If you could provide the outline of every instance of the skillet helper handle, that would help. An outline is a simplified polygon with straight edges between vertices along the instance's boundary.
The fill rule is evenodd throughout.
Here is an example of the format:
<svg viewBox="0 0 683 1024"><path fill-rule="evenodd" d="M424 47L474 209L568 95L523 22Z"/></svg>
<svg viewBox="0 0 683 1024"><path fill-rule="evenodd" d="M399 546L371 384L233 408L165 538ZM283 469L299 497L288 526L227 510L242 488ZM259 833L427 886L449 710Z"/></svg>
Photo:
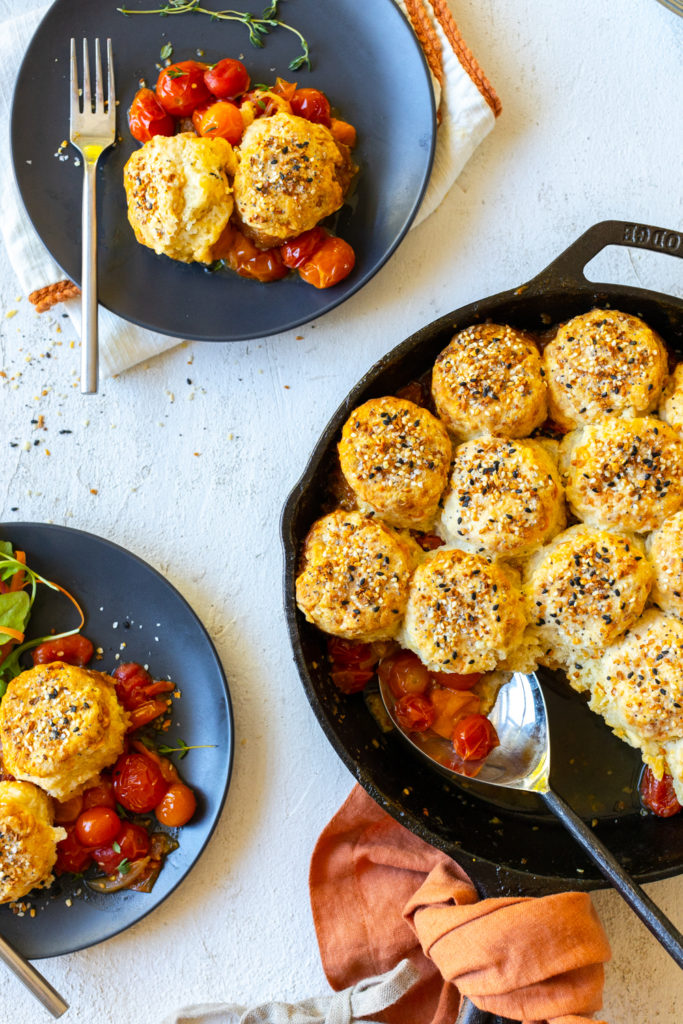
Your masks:
<svg viewBox="0 0 683 1024"><path fill-rule="evenodd" d="M683 968L683 935L625 870L610 852L597 838L593 832L560 796L550 790L540 794L549 808L558 818L604 875L619 893L678 965Z"/></svg>
<svg viewBox="0 0 683 1024"><path fill-rule="evenodd" d="M33 967L31 963L17 953L7 941L0 936L0 958L9 968L55 1018L62 1016L69 1007L61 996L37 970Z"/></svg>
<svg viewBox="0 0 683 1024"><path fill-rule="evenodd" d="M614 245L649 250L683 258L683 233L670 229L622 221L611 220L597 223L587 230L538 275L523 288L524 296L544 293L550 288L561 286L570 288L589 283L583 272L586 265L607 246Z"/></svg>

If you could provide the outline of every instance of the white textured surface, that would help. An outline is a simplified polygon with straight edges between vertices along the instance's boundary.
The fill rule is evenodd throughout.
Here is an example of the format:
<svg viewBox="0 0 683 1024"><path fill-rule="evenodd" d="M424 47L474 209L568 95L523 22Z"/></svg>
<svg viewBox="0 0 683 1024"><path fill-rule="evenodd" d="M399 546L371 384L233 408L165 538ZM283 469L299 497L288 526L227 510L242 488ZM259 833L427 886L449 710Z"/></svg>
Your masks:
<svg viewBox="0 0 683 1024"><path fill-rule="evenodd" d="M222 821L208 850L186 883L155 914L126 933L88 951L40 965L73 1006L64 1019L75 1024L155 1024L178 1003L226 999L242 1003L323 993L328 989L320 967L307 897L307 864L316 836L353 784L311 714L290 657L281 608L278 524L282 502L303 468L308 452L337 404L369 365L409 333L448 310L529 279L593 222L612 217L683 228L681 181L683 22L654 0L554 0L451 0L461 31L501 95L504 113L439 211L409 235L388 265L361 293L317 323L263 342L184 346L105 384L99 396L83 398L77 388L78 358L66 320L35 317L0 256L0 385L5 454L1 486L3 519L52 521L96 532L130 548L167 574L199 613L216 641L231 683L238 737L234 777ZM613 942L614 960L608 968L605 1015L610 1024L675 1024L683 1001L682 975L613 892L594 897ZM683 294L682 261L642 252L616 250L602 261L601 276ZM49 1018L15 980L1 972L0 1022L36 1024ZM683 878L650 885L653 897L683 927ZM43 414L45 431L30 421Z"/></svg>

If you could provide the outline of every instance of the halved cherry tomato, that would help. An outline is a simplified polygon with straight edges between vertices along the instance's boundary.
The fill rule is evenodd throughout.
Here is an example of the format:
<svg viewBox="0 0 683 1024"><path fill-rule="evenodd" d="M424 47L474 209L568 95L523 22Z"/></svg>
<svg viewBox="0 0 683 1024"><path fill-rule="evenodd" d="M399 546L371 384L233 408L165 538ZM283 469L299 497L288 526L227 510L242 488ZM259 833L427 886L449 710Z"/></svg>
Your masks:
<svg viewBox="0 0 683 1024"><path fill-rule="evenodd" d="M452 739L453 730L457 722L466 717L480 712L481 705L478 697L470 691L459 691L447 689L435 685L430 692L430 698L435 708L435 718L432 724L432 730L438 735L448 740Z"/></svg>
<svg viewBox="0 0 683 1024"><path fill-rule="evenodd" d="M495 729L491 723L484 715L477 714L465 717L456 724L452 738L453 746L456 754L463 760L467 761L484 759L499 743Z"/></svg>
<svg viewBox="0 0 683 1024"><path fill-rule="evenodd" d="M417 655L410 651L402 650L383 659L379 666L378 672L381 681L387 684L396 698L413 694L424 694L430 685L430 674Z"/></svg>
<svg viewBox="0 0 683 1024"><path fill-rule="evenodd" d="M324 94L315 88L302 88L295 91L289 101L293 113L312 122L321 124L329 128L331 124L330 104Z"/></svg>
<svg viewBox="0 0 683 1024"><path fill-rule="evenodd" d="M156 135L171 136L175 133L175 123L172 117L162 107L154 92L146 87L137 92L130 107L128 115L128 121L131 134L138 142L145 143Z"/></svg>
<svg viewBox="0 0 683 1024"><path fill-rule="evenodd" d="M94 653L93 644L85 637L80 634L74 634L59 639L49 640L35 647L32 652L33 665L44 664L56 661L61 661L74 666L82 667L90 662Z"/></svg>
<svg viewBox="0 0 683 1024"><path fill-rule="evenodd" d="M137 663L123 663L117 667L113 674L116 684L116 691L119 701L127 711L132 711L163 693L171 693L175 688L175 684L168 680L154 680L147 670Z"/></svg>
<svg viewBox="0 0 683 1024"><path fill-rule="evenodd" d="M335 140L351 148L355 147L357 140L357 133L355 127L349 123L340 119L332 118L331 120L330 129Z"/></svg>
<svg viewBox="0 0 683 1024"><path fill-rule="evenodd" d="M271 91L282 97L289 102L296 91L296 83L287 81L278 76L274 85Z"/></svg>
<svg viewBox="0 0 683 1024"><path fill-rule="evenodd" d="M431 675L433 680L441 686L453 690L467 690L471 689L479 682L482 677L482 673L473 673L465 674L442 672L432 672Z"/></svg>
<svg viewBox="0 0 683 1024"><path fill-rule="evenodd" d="M330 672L331 678L336 687L346 694L353 694L362 691L366 685L374 676L375 671L355 668L348 668Z"/></svg>
<svg viewBox="0 0 683 1024"><path fill-rule="evenodd" d="M665 773L660 780L657 780L651 768L647 766L642 775L640 785L641 800L646 807L659 817L669 817L679 813L682 809L674 791L672 775Z"/></svg>
<svg viewBox="0 0 683 1024"><path fill-rule="evenodd" d="M54 823L62 825L76 821L84 807L84 798L80 794L62 802L54 801Z"/></svg>
<svg viewBox="0 0 683 1024"><path fill-rule="evenodd" d="M150 758L138 753L123 754L115 764L112 774L114 790L117 800L125 809L135 813L145 813L154 809L162 799L168 786L159 767Z"/></svg>
<svg viewBox="0 0 683 1024"><path fill-rule="evenodd" d="M250 77L245 66L241 61L231 58L223 58L204 72L204 81L211 94L220 99L234 99L246 91L250 84Z"/></svg>
<svg viewBox="0 0 683 1024"><path fill-rule="evenodd" d="M291 269L297 269L305 263L314 255L329 236L327 231L319 225L284 243L280 248L280 252L284 265Z"/></svg>
<svg viewBox="0 0 683 1024"><path fill-rule="evenodd" d="M168 710L168 700L150 700L138 706L130 712L130 722L127 732L133 732L149 724L156 719L165 714Z"/></svg>
<svg viewBox="0 0 683 1024"><path fill-rule="evenodd" d="M80 843L87 847L103 846L113 841L120 831L121 825L121 820L114 810L108 807L93 807L82 812L76 821L76 836Z"/></svg>
<svg viewBox="0 0 683 1024"><path fill-rule="evenodd" d="M418 694L402 696L395 704L395 714L401 728L407 731L423 732L430 728L434 720L435 710L431 702L426 698Z"/></svg>
<svg viewBox="0 0 683 1024"><path fill-rule="evenodd" d="M240 141L244 128L243 118L238 107L233 103L226 101L219 101L204 107L195 119L196 110L193 116L193 122L200 137L223 138L234 146Z"/></svg>
<svg viewBox="0 0 683 1024"><path fill-rule="evenodd" d="M146 830L141 826L132 822L124 821L118 834L112 842L89 851L96 862L107 874L114 873L124 859L131 862L147 855L150 848L150 839Z"/></svg>
<svg viewBox="0 0 683 1024"><path fill-rule="evenodd" d="M196 809L196 799L192 789L181 782L171 784L155 811L156 816L159 822L170 827L180 827L186 824L192 817Z"/></svg>
<svg viewBox="0 0 683 1024"><path fill-rule="evenodd" d="M196 61L189 60L169 65L160 72L156 85L156 96L163 109L174 117L189 117L195 108L209 99L211 94L205 82L204 77L207 66Z"/></svg>
<svg viewBox="0 0 683 1024"><path fill-rule="evenodd" d="M98 807L106 807L114 809L116 804L116 799L113 784L110 779L106 778L101 780L98 784L89 788L83 793L82 802L83 810Z"/></svg>
<svg viewBox="0 0 683 1024"><path fill-rule="evenodd" d="M90 848L83 846L78 839L75 830L75 825L70 825L66 827L67 837L57 844L57 858L54 870L57 875L67 872L79 873L84 871L91 864L93 857L93 852Z"/></svg>
<svg viewBox="0 0 683 1024"><path fill-rule="evenodd" d="M236 229L229 225L222 234L213 250L214 259L225 259L227 264L241 276L265 282L277 280L288 274L288 269L284 266L278 249L273 248L265 250L258 249L249 239Z"/></svg>
<svg viewBox="0 0 683 1024"><path fill-rule="evenodd" d="M181 781L177 769L171 760L158 754L156 750L148 748L140 740L133 740L131 744L133 748L144 756L149 757L159 768L164 779L169 785Z"/></svg>
<svg viewBox="0 0 683 1024"><path fill-rule="evenodd" d="M329 637L327 643L328 656L335 666L343 668L366 669L374 667L378 660L372 644L336 637Z"/></svg>
<svg viewBox="0 0 683 1024"><path fill-rule="evenodd" d="M339 237L329 236L309 260L299 267L299 274L303 280L317 288L322 289L336 285L350 273L355 264L355 254L353 248L345 241Z"/></svg>

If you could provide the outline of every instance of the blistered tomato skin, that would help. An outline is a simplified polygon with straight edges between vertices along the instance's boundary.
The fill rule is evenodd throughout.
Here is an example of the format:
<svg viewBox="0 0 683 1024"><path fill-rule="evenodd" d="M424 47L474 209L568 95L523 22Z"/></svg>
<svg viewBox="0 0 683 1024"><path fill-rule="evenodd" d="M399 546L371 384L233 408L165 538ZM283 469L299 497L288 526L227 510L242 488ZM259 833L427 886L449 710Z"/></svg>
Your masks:
<svg viewBox="0 0 683 1024"><path fill-rule="evenodd" d="M192 789L183 783L178 782L171 785L155 810L156 816L160 823L170 827L182 827L191 819L195 812L197 804Z"/></svg>
<svg viewBox="0 0 683 1024"><path fill-rule="evenodd" d="M224 58L204 72L204 77L205 84L212 95L219 99L235 99L249 89L250 83L250 77L245 66L241 61L231 58Z"/></svg>
<svg viewBox="0 0 683 1024"><path fill-rule="evenodd" d="M104 845L113 841L119 833L121 826L121 820L114 810L108 807L101 806L82 811L76 822L76 836L82 845L88 847L95 847Z"/></svg>
<svg viewBox="0 0 683 1024"><path fill-rule="evenodd" d="M323 289L334 286L347 277L355 265L355 254L353 248L341 238L330 236L322 244L309 260L302 264L299 268L299 275L307 283L319 289Z"/></svg>
<svg viewBox="0 0 683 1024"><path fill-rule="evenodd" d="M289 102L293 113L314 123L321 124L329 128L331 124L331 115L329 102L323 93L316 89L310 88L302 88L295 91Z"/></svg>
<svg viewBox="0 0 683 1024"><path fill-rule="evenodd" d="M130 132L135 139L143 144L155 136L172 136L175 131L175 123L173 119L163 108L152 90L146 88L138 91L129 110L128 119Z"/></svg>
<svg viewBox="0 0 683 1024"><path fill-rule="evenodd" d="M206 65L191 60L173 64L161 71L156 84L156 97L165 111L174 117L189 117L196 107L210 99L211 93L204 80Z"/></svg>
<svg viewBox="0 0 683 1024"><path fill-rule="evenodd" d="M146 813L154 810L165 794L168 786L159 767L149 758L139 753L123 754L117 761L112 773L114 790L117 800L125 809L134 813Z"/></svg>
<svg viewBox="0 0 683 1024"><path fill-rule="evenodd" d="M679 813L682 809L675 792L671 775L665 774L658 780L648 765L644 771L641 779L640 792L643 804L658 817L670 817Z"/></svg>
<svg viewBox="0 0 683 1024"><path fill-rule="evenodd" d="M312 258L328 237L328 232L318 225L285 243L280 248L280 252L284 265L291 269L297 269Z"/></svg>
<svg viewBox="0 0 683 1024"><path fill-rule="evenodd" d="M82 667L88 664L92 659L94 652L93 644L85 637L80 634L74 634L62 638L46 641L33 649L32 658L34 665L45 664L55 661L61 661L74 666Z"/></svg>
<svg viewBox="0 0 683 1024"><path fill-rule="evenodd" d="M481 714L474 714L462 718L456 725L452 736L452 740L455 753L464 761L470 761L483 760L499 743L495 729L489 720Z"/></svg>
<svg viewBox="0 0 683 1024"><path fill-rule="evenodd" d="M407 732L423 732L430 728L436 716L436 712L432 703L425 697L419 694L409 694L400 698L395 705L395 714L400 727Z"/></svg>
<svg viewBox="0 0 683 1024"><path fill-rule="evenodd" d="M57 844L57 859L54 870L57 875L67 872L78 873L82 872L91 864L93 857L93 850L81 844L77 836L75 824L66 826L67 837Z"/></svg>
<svg viewBox="0 0 683 1024"><path fill-rule="evenodd" d="M193 117L193 123L199 135L203 137L222 138L235 146L241 139L244 128L244 122L239 109L235 104L227 101L220 101L201 107L201 113L194 112Z"/></svg>
<svg viewBox="0 0 683 1024"><path fill-rule="evenodd" d="M113 873L117 870L122 861L133 861L147 855L150 849L150 839L148 834L142 826L131 822L124 821L117 836L111 843L87 851L100 867L108 874Z"/></svg>

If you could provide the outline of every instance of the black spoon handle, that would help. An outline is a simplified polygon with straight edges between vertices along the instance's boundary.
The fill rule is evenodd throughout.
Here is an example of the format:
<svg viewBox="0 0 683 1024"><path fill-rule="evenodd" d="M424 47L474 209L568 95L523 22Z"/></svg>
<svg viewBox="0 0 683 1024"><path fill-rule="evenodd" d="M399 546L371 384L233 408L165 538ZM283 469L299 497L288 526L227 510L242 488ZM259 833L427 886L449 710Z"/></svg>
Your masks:
<svg viewBox="0 0 683 1024"><path fill-rule="evenodd" d="M625 900L679 966L683 968L683 935L624 869L609 851L597 838L593 832L561 797L550 789L541 795L549 808L558 818L597 866L601 872L620 893Z"/></svg>

